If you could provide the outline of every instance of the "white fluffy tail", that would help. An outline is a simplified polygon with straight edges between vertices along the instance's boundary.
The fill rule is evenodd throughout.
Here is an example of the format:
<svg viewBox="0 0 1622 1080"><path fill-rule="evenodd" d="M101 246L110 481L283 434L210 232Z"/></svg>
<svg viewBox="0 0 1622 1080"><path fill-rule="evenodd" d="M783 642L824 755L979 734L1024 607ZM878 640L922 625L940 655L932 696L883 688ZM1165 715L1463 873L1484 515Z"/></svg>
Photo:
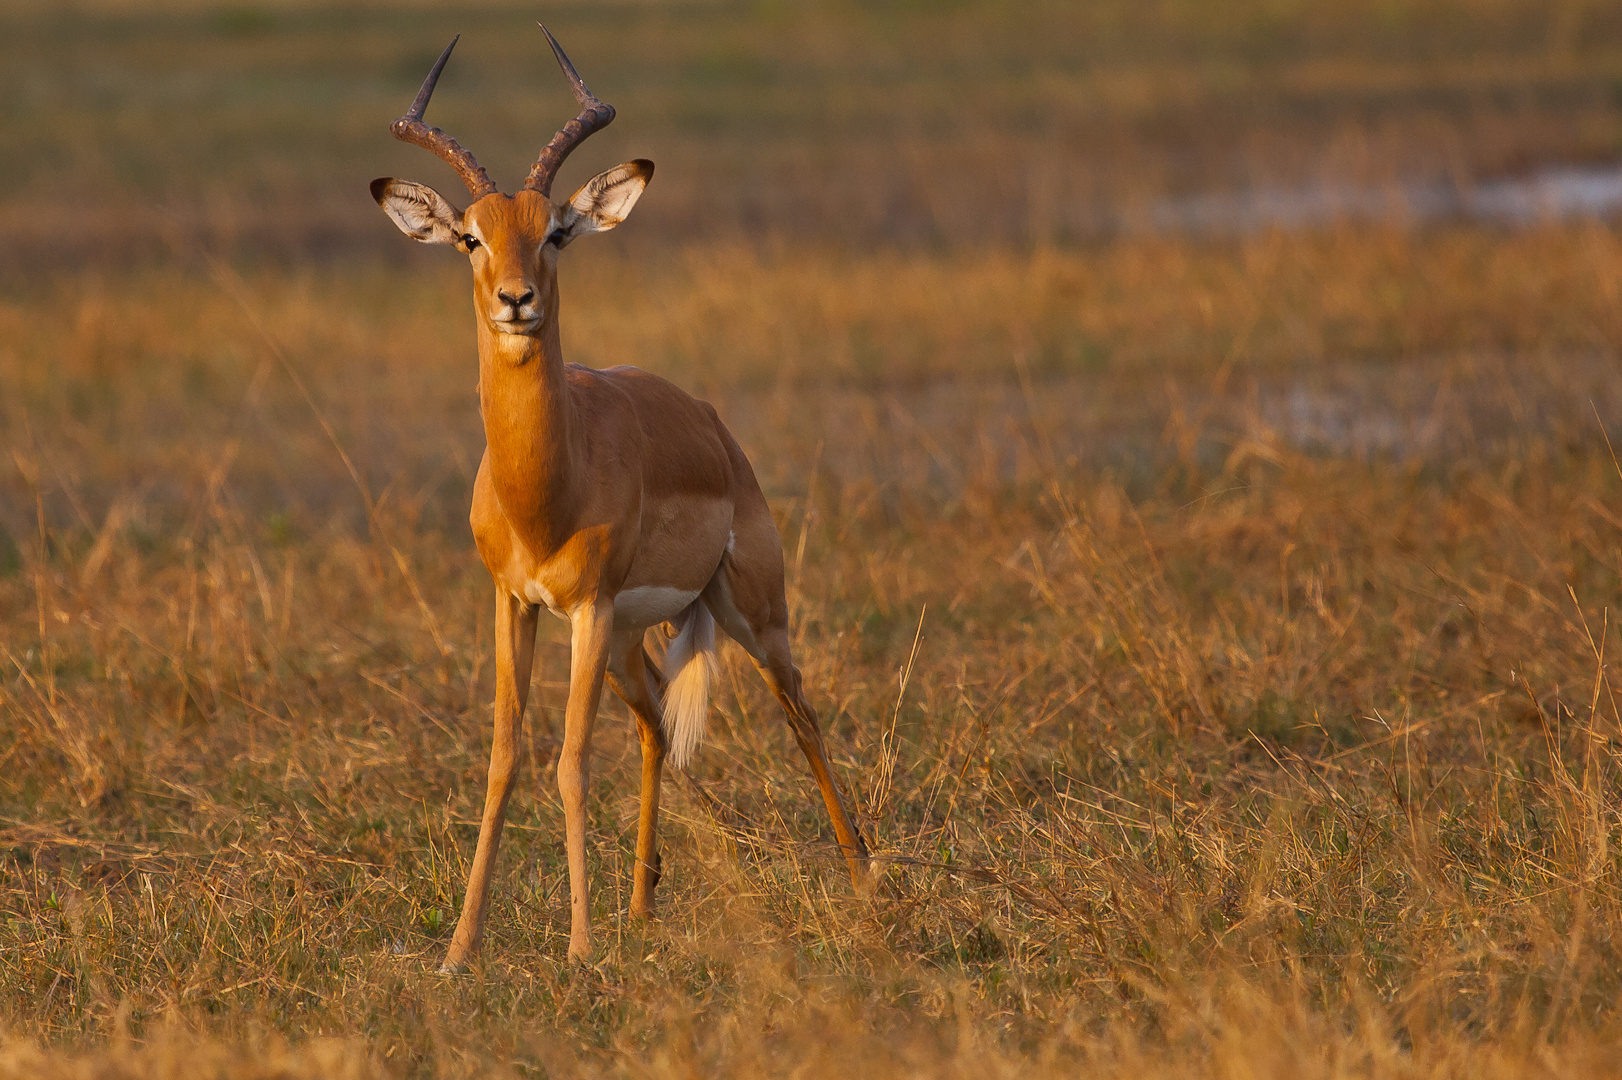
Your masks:
<svg viewBox="0 0 1622 1080"><path fill-rule="evenodd" d="M664 667L666 681L662 717L670 761L677 768L684 768L705 736L710 683L716 672L715 625L713 616L702 600L696 600L681 614L679 631L667 648Z"/></svg>

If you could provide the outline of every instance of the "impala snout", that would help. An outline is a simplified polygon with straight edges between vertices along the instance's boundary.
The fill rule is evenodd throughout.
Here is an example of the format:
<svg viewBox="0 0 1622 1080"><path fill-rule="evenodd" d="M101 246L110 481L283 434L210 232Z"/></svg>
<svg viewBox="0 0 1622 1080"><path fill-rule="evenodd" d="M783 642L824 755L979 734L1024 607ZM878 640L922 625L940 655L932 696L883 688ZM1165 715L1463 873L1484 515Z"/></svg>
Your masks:
<svg viewBox="0 0 1622 1080"><path fill-rule="evenodd" d="M543 314L536 300L537 291L525 283L515 283L500 287L495 292L490 309L490 321L498 332L512 334L527 333L539 325Z"/></svg>

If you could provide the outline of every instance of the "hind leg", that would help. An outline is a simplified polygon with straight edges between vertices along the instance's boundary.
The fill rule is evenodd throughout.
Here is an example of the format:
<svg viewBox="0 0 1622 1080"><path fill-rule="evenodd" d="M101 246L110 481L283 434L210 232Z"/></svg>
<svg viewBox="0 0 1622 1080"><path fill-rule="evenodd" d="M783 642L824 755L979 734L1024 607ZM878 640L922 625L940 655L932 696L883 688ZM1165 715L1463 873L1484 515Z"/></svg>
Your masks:
<svg viewBox="0 0 1622 1080"><path fill-rule="evenodd" d="M867 880L869 854L863 838L850 819L841 793L833 777L818 717L803 691L801 674L792 659L786 627L769 627L757 635L765 651L765 660L756 665L784 709L797 743L808 762L824 799L854 884L860 890Z"/></svg>
<svg viewBox="0 0 1622 1080"><path fill-rule="evenodd" d="M740 500L736 514L732 550L703 595L706 603L725 632L746 649L783 708L795 738L810 767L826 805L855 886L860 890L866 886L869 854L865 842L851 820L843 794L834 780L817 714L804 694L802 677L791 656L783 578L781 543L763 498L756 489L753 500Z"/></svg>
<svg viewBox="0 0 1622 1080"><path fill-rule="evenodd" d="M642 755L641 799L630 911L633 917L649 918L654 910L654 892L661 876L661 860L658 849L657 832L663 761L666 753L666 742L660 716L664 680L647 655L640 632L617 636L613 646L613 659L607 671L608 680L616 693L631 709L636 719Z"/></svg>

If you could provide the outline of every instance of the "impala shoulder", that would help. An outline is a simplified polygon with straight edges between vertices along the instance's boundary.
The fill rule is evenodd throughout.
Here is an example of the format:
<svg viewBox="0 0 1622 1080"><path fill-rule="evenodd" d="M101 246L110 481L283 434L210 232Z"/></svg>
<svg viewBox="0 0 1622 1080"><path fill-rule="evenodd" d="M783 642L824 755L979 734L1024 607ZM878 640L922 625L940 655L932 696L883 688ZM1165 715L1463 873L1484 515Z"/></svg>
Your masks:
<svg viewBox="0 0 1622 1080"><path fill-rule="evenodd" d="M632 365L620 365L600 370L599 374L611 380L634 396L652 395L661 396L673 394L687 397L687 393L674 383L656 374Z"/></svg>
<svg viewBox="0 0 1622 1080"><path fill-rule="evenodd" d="M606 423L609 417L617 414L629 416L635 413L633 396L627 392L622 382L608 376L608 372L576 364L567 364L565 373L571 402L578 415L586 419L588 426Z"/></svg>

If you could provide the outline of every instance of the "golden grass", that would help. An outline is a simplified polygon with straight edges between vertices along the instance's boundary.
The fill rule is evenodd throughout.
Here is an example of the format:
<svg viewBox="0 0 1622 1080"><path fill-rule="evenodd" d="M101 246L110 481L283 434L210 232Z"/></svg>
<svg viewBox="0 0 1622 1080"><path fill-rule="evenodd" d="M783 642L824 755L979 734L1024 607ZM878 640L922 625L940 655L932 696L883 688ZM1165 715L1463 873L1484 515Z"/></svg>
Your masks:
<svg viewBox="0 0 1622 1080"><path fill-rule="evenodd" d="M624 1076L1591 1077L1618 1071L1622 741L1608 631L1622 593L1622 472L1605 438L1622 432L1622 238L1601 224L1531 229L1344 227L1206 243L1136 231L1160 197L1296 182L1472 182L1622 150L1617 13L1579 0L1368 2L553 5L544 15L621 117L572 168L648 154L661 168L632 228L569 253L564 338L572 360L645 365L712 400L749 450L783 527L797 652L885 874L874 899L851 897L791 738L747 665L728 652L708 746L667 784L661 921L627 921L638 751L622 707L609 703L597 736L590 846L602 959L567 967L561 813L549 773L560 735L566 635L543 628L524 780L502 852L486 957L468 979L433 975L455 920L484 786L491 689L489 586L464 524L480 439L464 268L405 245L364 195L383 171L444 183L444 169L385 135L443 39L467 31L432 114L510 183L568 104L520 5L86 0L73 8L24 0L0 15L0 91L12 105L0 188L0 1077Z"/></svg>
<svg viewBox="0 0 1622 1080"><path fill-rule="evenodd" d="M748 667L728 652L709 745L668 788L661 922L627 922L637 745L619 705L606 705L595 754L591 846L603 959L589 970L566 967L561 811L547 770L559 739L565 635L544 628L524 783L502 855L485 960L466 980L432 975L454 920L483 790L491 675L488 590L462 520L479 444L464 274L364 266L293 273L188 270L44 281L0 304L0 422L9 456L0 487L0 1011L3 1076L710 1075L1504 1076L1609 1074L1619 1047L1619 715L1609 672L1609 622L1622 597L1622 480L1600 428L1617 432L1617 234L1603 227L1518 233L1344 231L1207 246L1142 240L1086 252L852 256L719 246L639 261L575 251L565 281L567 348L582 362L640 362L712 398L751 452L783 525L799 658L830 730L837 765L888 868L874 900L852 899L787 730ZM307 404L230 294L240 286L358 467L373 516Z"/></svg>

